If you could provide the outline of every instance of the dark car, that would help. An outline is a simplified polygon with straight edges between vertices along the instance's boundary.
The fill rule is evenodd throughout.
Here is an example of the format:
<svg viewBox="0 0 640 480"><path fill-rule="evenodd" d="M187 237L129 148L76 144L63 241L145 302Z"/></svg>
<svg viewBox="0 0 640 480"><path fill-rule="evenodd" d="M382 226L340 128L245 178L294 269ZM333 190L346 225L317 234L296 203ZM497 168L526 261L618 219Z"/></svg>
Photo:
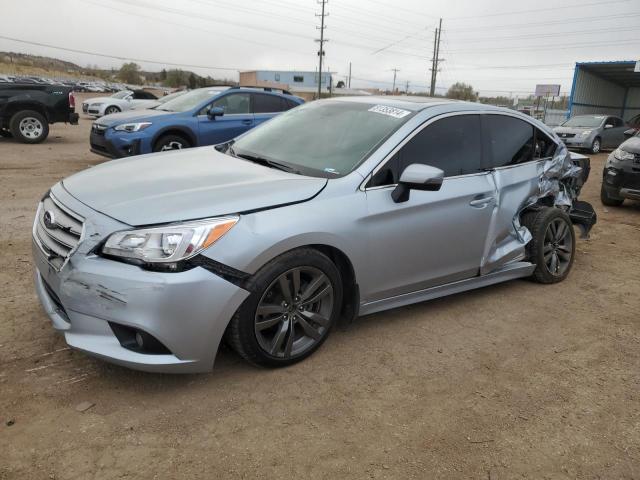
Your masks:
<svg viewBox="0 0 640 480"><path fill-rule="evenodd" d="M627 122L630 128L636 132L640 132L640 114L638 114Z"/></svg>
<svg viewBox="0 0 640 480"><path fill-rule="evenodd" d="M640 132L630 129L625 133L629 138L610 154L606 162L603 173L603 179L601 191L601 200L604 205L611 206L618 206L622 204L625 199L629 199L640 200Z"/></svg>
<svg viewBox="0 0 640 480"><path fill-rule="evenodd" d="M4 137L12 137L24 143L38 143L43 141L47 138L49 131L49 125L58 122L77 124L79 115L75 112L75 101L72 89L66 86L45 84L29 84L13 83L0 85L0 135Z"/></svg>

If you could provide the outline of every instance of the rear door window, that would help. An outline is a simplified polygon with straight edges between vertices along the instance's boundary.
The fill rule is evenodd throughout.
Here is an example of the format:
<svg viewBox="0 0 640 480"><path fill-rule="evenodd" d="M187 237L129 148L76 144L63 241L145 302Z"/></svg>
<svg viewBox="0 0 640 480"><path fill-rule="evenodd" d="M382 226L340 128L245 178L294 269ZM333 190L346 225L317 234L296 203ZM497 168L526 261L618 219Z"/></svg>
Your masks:
<svg viewBox="0 0 640 480"><path fill-rule="evenodd" d="M447 177L476 173L481 170L482 147L480 115L458 115L439 120L428 126L419 132L375 174L368 186L392 185L398 182L399 177L406 167L414 163L429 165L443 170Z"/></svg>
<svg viewBox="0 0 640 480"><path fill-rule="evenodd" d="M490 169L520 164L532 160L534 155L534 127L529 123L516 118L504 115L484 114L483 121L487 151L485 166Z"/></svg>
<svg viewBox="0 0 640 480"><path fill-rule="evenodd" d="M236 93L234 94L229 94L213 102L211 106L214 107L219 107L223 109L226 115L237 114L250 114L250 97L248 93Z"/></svg>
<svg viewBox="0 0 640 480"><path fill-rule="evenodd" d="M544 132L536 128L535 131L535 142L534 159L548 158L554 155L557 147L556 143Z"/></svg>
<svg viewBox="0 0 640 480"><path fill-rule="evenodd" d="M253 94L253 112L257 114L258 113L272 113L281 112L288 109L285 101L280 97L274 95L262 94Z"/></svg>

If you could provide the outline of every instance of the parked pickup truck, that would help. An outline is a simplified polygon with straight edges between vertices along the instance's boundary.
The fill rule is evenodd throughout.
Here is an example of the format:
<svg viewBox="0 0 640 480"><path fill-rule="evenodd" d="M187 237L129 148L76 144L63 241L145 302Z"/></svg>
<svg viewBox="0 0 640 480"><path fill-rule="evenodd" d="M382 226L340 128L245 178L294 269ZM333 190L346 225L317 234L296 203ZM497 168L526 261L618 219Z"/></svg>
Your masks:
<svg viewBox="0 0 640 480"><path fill-rule="evenodd" d="M75 111L75 101L71 87L41 84L6 84L0 86L0 135L4 137L12 137L24 143L38 143L43 141L47 138L49 131L49 124L60 122L77 124L79 116Z"/></svg>

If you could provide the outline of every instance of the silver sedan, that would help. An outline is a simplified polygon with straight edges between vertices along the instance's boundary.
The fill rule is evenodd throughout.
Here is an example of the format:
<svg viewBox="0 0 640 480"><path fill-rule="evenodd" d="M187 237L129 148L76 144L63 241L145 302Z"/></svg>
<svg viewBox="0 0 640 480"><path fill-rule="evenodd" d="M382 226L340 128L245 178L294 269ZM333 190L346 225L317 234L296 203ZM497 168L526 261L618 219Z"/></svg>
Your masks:
<svg viewBox="0 0 640 480"><path fill-rule="evenodd" d="M71 347L118 364L149 371L190 372L210 370L223 337L244 359L257 365L279 367L301 361L321 346L336 322L525 276L549 285L567 278L576 252L573 222L578 222L586 233L596 219L589 204L576 201L584 178L586 157L573 159L557 136L540 122L511 111L478 104L412 97L360 97L317 101L297 107L224 145L148 155L102 164L72 176L53 186L38 206L33 231L36 289L47 314Z"/></svg>

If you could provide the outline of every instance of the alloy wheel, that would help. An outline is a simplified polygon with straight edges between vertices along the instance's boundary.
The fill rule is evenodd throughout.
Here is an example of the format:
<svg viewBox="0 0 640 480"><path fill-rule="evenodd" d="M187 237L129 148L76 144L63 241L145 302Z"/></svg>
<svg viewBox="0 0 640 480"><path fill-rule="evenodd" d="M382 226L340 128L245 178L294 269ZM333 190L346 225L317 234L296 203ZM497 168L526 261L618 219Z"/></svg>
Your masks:
<svg viewBox="0 0 640 480"><path fill-rule="evenodd" d="M592 146L592 153L597 154L595 153L599 153L600 149L600 140L596 139L595 139Z"/></svg>
<svg viewBox="0 0 640 480"><path fill-rule="evenodd" d="M184 148L184 146L181 142L177 141L171 141L162 145L160 151L165 151L176 150Z"/></svg>
<svg viewBox="0 0 640 480"><path fill-rule="evenodd" d="M19 125L19 129L22 135L26 138L32 139L36 139L40 137L43 133L44 129L43 125L39 119L32 117L26 117L20 121Z"/></svg>
<svg viewBox="0 0 640 480"><path fill-rule="evenodd" d="M105 114L106 115L118 113L121 111L118 108L114 107L110 107L106 109Z"/></svg>
<svg viewBox="0 0 640 480"><path fill-rule="evenodd" d="M545 233L543 253L545 264L548 270L552 275L559 276L563 275L570 265L573 252L572 238L570 230L571 226L568 225L566 221L561 218L556 218L550 222Z"/></svg>
<svg viewBox="0 0 640 480"><path fill-rule="evenodd" d="M270 284L260 299L255 313L254 330L260 348L269 355L285 359L302 355L323 339L328 334L334 307L334 294L332 285L328 277L319 269L312 267L297 267L283 273Z"/></svg>

